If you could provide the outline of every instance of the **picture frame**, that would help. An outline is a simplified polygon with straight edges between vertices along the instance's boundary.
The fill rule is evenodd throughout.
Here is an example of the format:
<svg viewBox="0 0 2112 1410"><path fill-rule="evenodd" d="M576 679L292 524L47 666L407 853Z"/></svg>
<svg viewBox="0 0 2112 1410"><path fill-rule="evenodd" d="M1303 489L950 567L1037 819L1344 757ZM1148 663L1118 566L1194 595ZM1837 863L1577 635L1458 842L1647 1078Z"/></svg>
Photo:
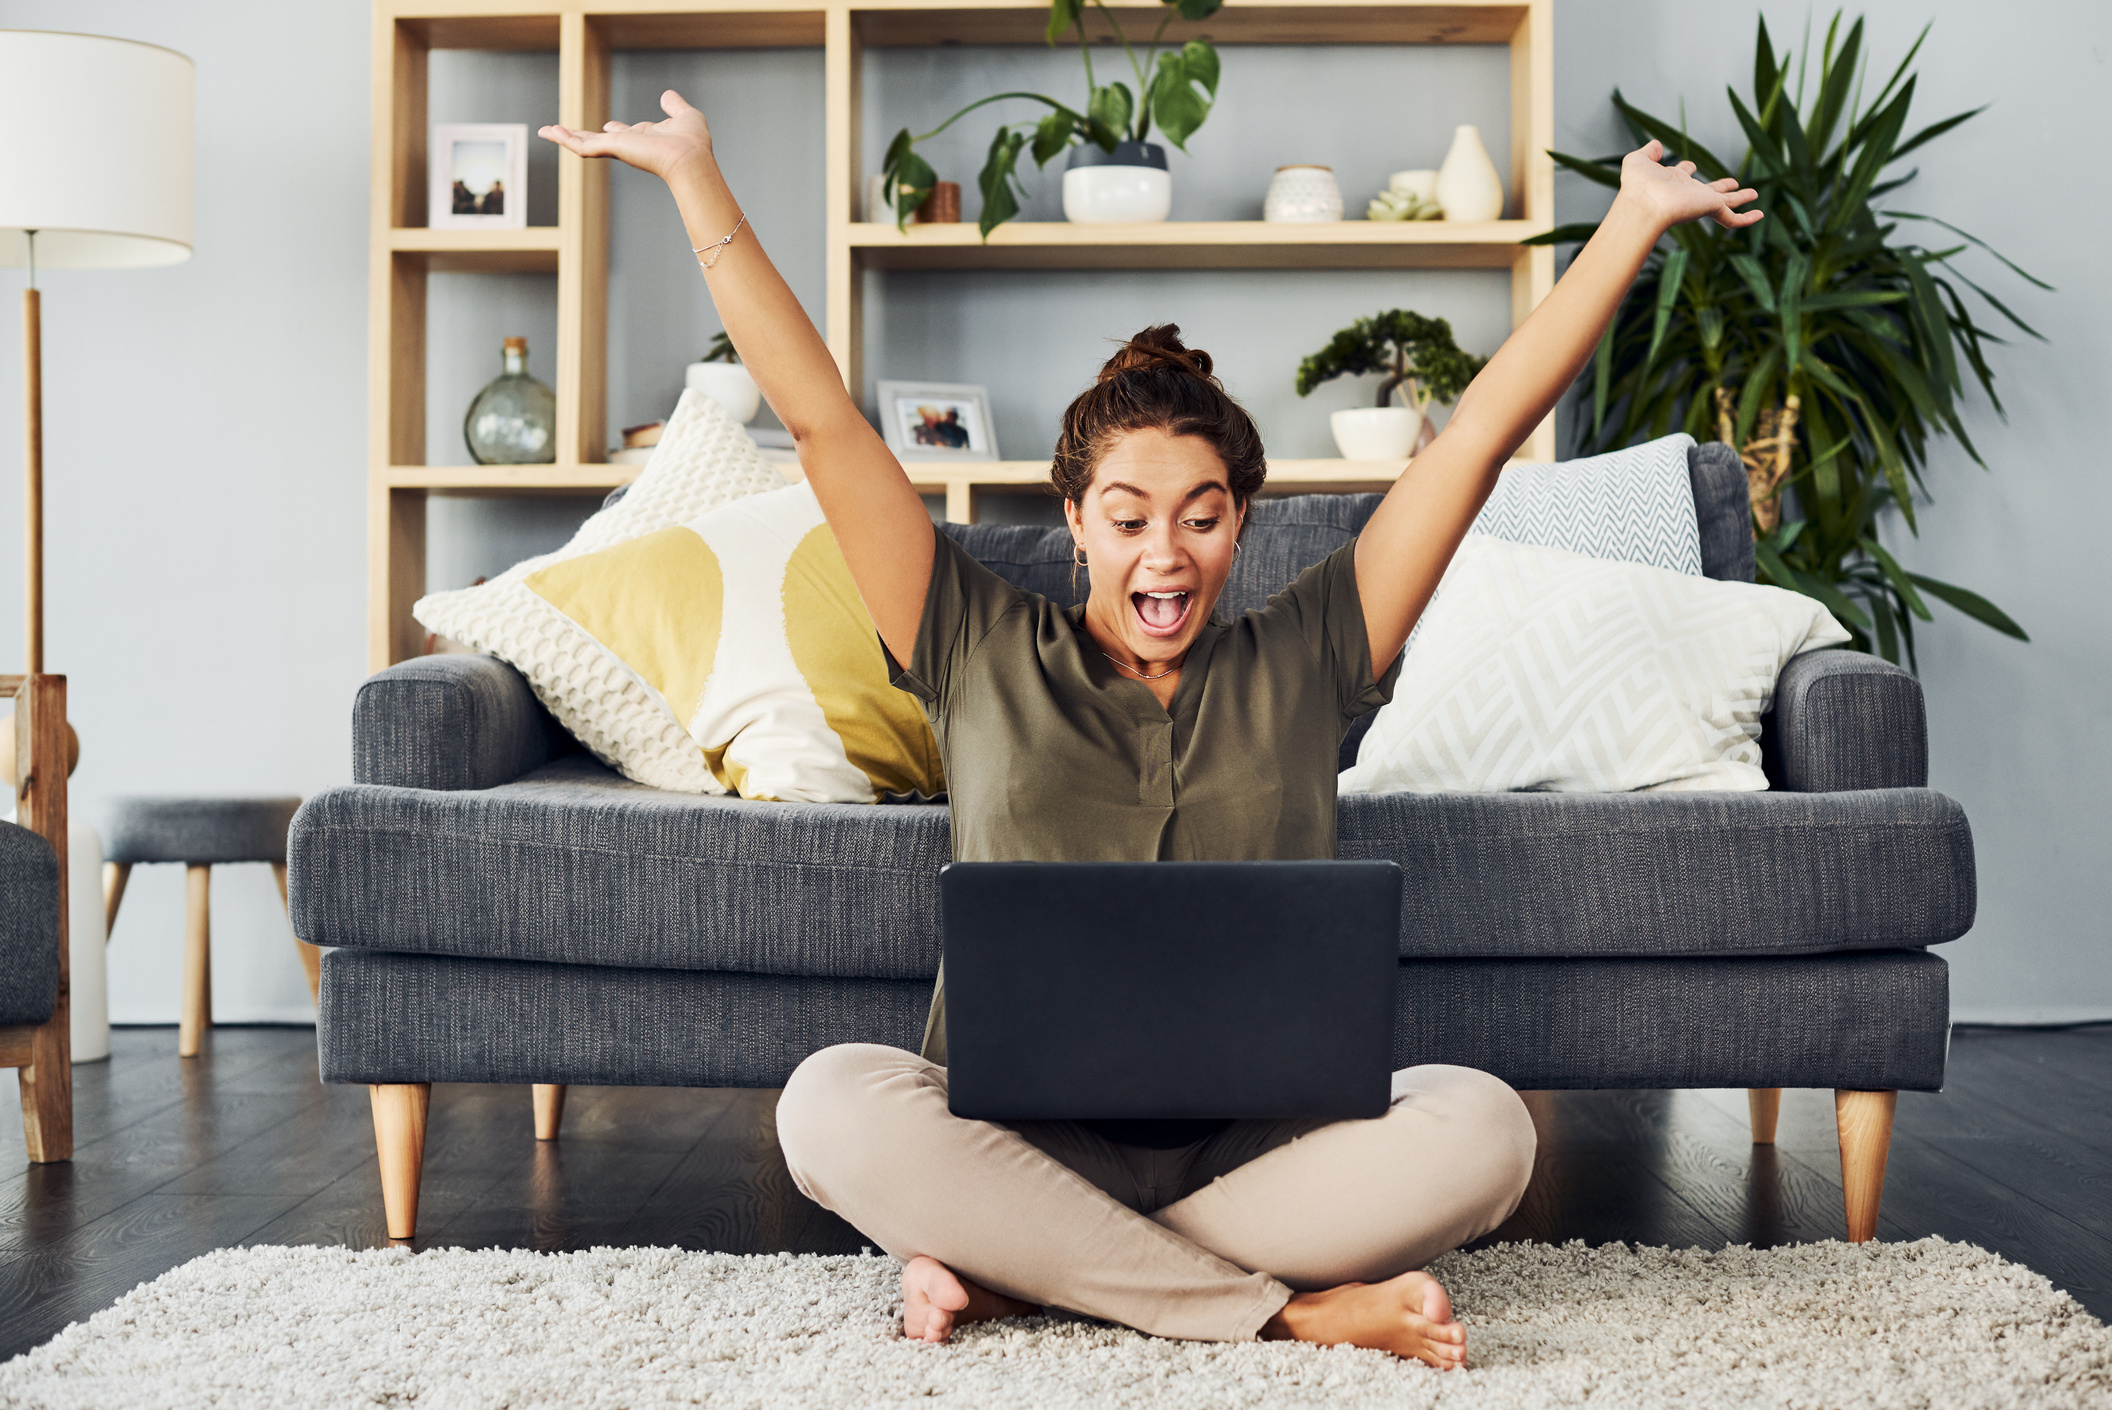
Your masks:
<svg viewBox="0 0 2112 1410"><path fill-rule="evenodd" d="M986 387L975 385L882 380L876 385L884 443L904 462L986 462L1000 459Z"/></svg>
<svg viewBox="0 0 2112 1410"><path fill-rule="evenodd" d="M428 228L437 229L521 229L526 227L527 196L526 182L527 124L434 124L428 156L429 180Z"/></svg>

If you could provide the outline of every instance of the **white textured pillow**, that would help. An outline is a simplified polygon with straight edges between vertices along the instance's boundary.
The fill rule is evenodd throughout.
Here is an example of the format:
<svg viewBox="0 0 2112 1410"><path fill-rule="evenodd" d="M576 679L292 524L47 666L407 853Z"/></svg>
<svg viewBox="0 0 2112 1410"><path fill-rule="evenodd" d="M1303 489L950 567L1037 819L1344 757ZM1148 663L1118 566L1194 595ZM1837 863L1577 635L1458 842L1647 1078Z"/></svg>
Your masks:
<svg viewBox="0 0 2112 1410"><path fill-rule="evenodd" d="M598 758L640 783L687 792L724 793L691 736L649 690L523 581L536 571L691 520L729 501L785 487L785 479L763 461L746 433L707 395L685 391L647 465L619 502L592 515L562 549L524 561L483 585L428 595L414 606L414 617L429 630L505 660L520 670L546 708Z"/></svg>
<svg viewBox="0 0 2112 1410"><path fill-rule="evenodd" d="M1797 653L1850 639L1820 603L1793 593L1470 534L1446 572L1442 594L1424 615L1420 643L1407 661L1393 701L1378 711L1354 766L1339 778L1342 793L1687 790L1765 790L1757 737L1780 670Z"/></svg>
<svg viewBox="0 0 2112 1410"><path fill-rule="evenodd" d="M1505 470L1472 530L1510 541L1564 549L1594 557L1646 564L1698 577L1703 572L1689 464L1695 441L1688 435L1678 434L1599 456L1551 464L1519 464Z"/></svg>

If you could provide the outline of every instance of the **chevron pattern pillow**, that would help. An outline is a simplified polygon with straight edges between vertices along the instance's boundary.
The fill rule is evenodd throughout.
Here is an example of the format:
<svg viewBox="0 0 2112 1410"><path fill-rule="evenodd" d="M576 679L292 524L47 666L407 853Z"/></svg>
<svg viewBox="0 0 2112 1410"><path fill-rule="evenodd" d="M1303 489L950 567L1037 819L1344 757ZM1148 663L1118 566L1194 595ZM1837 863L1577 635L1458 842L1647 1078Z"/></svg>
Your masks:
<svg viewBox="0 0 2112 1410"><path fill-rule="evenodd" d="M1799 594L1473 534L1463 543L1422 623L1421 639L1404 670L1392 702L1378 710L1353 767L1340 776L1341 793L1767 789L1757 739L1782 666L1801 651L1843 643L1850 637L1820 604Z"/></svg>
<svg viewBox="0 0 2112 1410"><path fill-rule="evenodd" d="M1474 525L1473 531L1514 542L1557 548L1594 557L1643 564L1696 576L1703 574L1698 527L1688 461L1696 443L1690 435L1678 434L1603 455L1553 464L1520 464L1507 468Z"/></svg>

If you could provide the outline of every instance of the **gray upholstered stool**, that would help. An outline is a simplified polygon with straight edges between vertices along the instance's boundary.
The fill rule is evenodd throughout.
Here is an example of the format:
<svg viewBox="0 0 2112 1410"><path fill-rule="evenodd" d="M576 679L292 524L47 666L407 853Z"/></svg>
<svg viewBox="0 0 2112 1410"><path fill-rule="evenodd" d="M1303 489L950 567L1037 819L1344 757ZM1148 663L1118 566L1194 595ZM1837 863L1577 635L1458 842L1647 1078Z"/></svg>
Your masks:
<svg viewBox="0 0 2112 1410"><path fill-rule="evenodd" d="M283 905L286 899L286 851L288 826L301 801L297 798L166 798L136 797L113 800L105 836L106 935L113 927L132 866L141 863L182 863L187 869L186 916L179 1039L179 1056L196 1056L211 1018L209 892L211 866L226 863L262 862L271 864ZM296 938L312 996L319 987L320 951Z"/></svg>

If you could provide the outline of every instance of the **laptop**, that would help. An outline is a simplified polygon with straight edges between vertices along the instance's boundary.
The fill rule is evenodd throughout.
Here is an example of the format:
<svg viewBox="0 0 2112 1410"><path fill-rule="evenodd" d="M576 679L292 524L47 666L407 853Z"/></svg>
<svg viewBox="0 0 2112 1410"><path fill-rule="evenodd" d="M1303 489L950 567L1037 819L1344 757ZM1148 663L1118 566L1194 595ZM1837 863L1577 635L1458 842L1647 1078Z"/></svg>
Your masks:
<svg viewBox="0 0 2112 1410"><path fill-rule="evenodd" d="M1399 866L1385 861L1294 861L1290 862L955 863L940 871L950 1105L956 1115L997 1121L1255 1118L1356 1118L1382 1115L1390 1100L1401 886Z"/></svg>

